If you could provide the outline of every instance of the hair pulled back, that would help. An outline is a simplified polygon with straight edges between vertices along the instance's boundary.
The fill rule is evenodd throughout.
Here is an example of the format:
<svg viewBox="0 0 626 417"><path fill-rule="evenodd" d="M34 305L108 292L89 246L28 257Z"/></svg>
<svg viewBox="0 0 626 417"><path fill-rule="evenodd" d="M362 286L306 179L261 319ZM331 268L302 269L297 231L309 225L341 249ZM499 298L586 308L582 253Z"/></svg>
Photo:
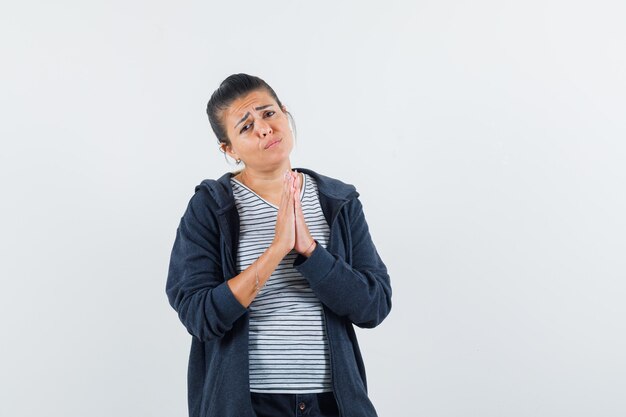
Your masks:
<svg viewBox="0 0 626 417"><path fill-rule="evenodd" d="M273 89L261 78L251 75L243 73L237 73L227 77L213 93L208 102L206 111L208 116L211 127L219 142L231 147L231 142L227 134L226 128L223 121L223 113L235 100L244 96L254 91L263 90L267 91L277 103L281 110L283 105ZM290 117L295 137L295 124L290 113L287 110L286 114Z"/></svg>

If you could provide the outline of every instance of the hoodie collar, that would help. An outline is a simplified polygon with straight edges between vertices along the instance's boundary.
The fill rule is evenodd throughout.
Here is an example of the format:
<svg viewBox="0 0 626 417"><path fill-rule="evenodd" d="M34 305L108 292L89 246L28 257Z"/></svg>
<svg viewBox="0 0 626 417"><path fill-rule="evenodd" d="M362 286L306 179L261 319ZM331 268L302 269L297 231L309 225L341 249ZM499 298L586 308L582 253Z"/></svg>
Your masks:
<svg viewBox="0 0 626 417"><path fill-rule="evenodd" d="M320 174L310 169L304 168L292 168L300 172L308 174L317 182L319 193L331 199L342 200L346 201L352 198L357 198L359 194L354 185L345 183L337 179ZM195 187L196 191L201 187L207 188L213 197L217 204L220 212L230 209L235 203L230 178L235 175L231 172L227 172L216 180L203 180L200 184Z"/></svg>

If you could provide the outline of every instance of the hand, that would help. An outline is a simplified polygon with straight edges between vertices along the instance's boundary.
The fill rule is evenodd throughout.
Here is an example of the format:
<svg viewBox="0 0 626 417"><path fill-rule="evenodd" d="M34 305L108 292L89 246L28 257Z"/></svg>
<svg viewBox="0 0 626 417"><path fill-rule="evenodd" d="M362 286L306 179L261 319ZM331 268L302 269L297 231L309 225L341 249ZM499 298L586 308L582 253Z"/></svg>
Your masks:
<svg viewBox="0 0 626 417"><path fill-rule="evenodd" d="M294 197L295 191L294 177L286 172L284 179L283 186L283 190L277 216L275 228L275 234L272 245L278 249L281 254L286 255L294 248L296 236L295 231Z"/></svg>
<svg viewBox="0 0 626 417"><path fill-rule="evenodd" d="M293 195L293 199L295 222L295 244L294 249L301 254L308 257L315 248L316 245L306 223L302 209L300 197L302 184L302 181L300 173L292 172L292 177L294 178L295 186L295 190Z"/></svg>

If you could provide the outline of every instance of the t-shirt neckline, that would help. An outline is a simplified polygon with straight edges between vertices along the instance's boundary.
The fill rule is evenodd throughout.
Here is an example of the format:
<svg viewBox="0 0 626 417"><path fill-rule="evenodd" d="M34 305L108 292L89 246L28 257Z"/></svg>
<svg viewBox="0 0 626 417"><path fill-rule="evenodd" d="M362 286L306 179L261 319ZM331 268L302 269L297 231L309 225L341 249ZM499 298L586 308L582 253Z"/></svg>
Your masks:
<svg viewBox="0 0 626 417"><path fill-rule="evenodd" d="M246 189L259 199L277 210L279 207L268 201L259 195L253 190L244 184L233 176L231 180L236 182L240 185ZM303 177L303 181L300 194L300 200L302 203L305 192L307 181L307 174L302 172L298 172L301 173Z"/></svg>

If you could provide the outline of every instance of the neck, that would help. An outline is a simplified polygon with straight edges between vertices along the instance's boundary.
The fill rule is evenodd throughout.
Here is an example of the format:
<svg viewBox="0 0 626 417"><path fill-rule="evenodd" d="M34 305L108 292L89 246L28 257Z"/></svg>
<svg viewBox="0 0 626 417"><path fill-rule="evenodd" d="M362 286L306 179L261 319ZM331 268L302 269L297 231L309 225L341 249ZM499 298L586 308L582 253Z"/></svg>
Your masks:
<svg viewBox="0 0 626 417"><path fill-rule="evenodd" d="M245 167L236 177L248 187L261 195L265 194L270 195L282 192L284 175L286 171L291 171L291 165L289 159L285 163L276 168L260 170L253 167Z"/></svg>

